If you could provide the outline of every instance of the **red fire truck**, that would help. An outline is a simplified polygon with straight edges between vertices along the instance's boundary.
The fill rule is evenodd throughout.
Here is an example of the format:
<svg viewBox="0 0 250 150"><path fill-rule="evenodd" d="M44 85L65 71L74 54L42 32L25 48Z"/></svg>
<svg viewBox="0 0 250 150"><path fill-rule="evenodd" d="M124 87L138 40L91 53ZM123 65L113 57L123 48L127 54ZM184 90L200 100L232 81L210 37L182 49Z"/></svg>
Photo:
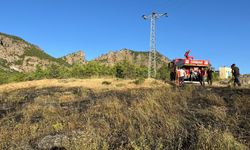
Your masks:
<svg viewBox="0 0 250 150"><path fill-rule="evenodd" d="M178 79L179 75L178 73L178 69L182 69L181 68L185 70L186 74L185 78L185 82L192 81L199 81L199 74L201 70L207 70L207 68L211 66L209 60L197 60L195 59L191 56L189 56L190 50L186 52L184 56L186 57L183 59L177 58L179 59L175 59L172 61L171 62L169 66L170 66L171 75L169 76L173 76L171 78L171 80L176 79ZM206 77L206 74L205 75Z"/></svg>

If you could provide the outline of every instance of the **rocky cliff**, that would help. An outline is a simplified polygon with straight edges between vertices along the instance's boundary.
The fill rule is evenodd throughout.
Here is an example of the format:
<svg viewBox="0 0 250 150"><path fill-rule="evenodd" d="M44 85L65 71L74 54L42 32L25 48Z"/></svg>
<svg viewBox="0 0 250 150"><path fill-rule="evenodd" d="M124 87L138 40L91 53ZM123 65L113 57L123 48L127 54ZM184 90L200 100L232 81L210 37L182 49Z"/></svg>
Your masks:
<svg viewBox="0 0 250 150"><path fill-rule="evenodd" d="M127 61L138 66L147 66L148 64L149 53L147 52L143 52L135 51L127 49L123 49L117 52L111 51L108 53L103 55L93 60L107 65L113 65L120 62L125 61ZM169 62L169 59L166 57L157 52L157 67L161 67L164 64Z"/></svg>
<svg viewBox="0 0 250 150"><path fill-rule="evenodd" d="M16 36L8 35L0 32L0 70L7 70L9 71L14 70L20 72L30 72L35 70L37 66L45 67L51 64L72 64L77 63L86 64L85 55L83 51L80 51L73 53L67 55L58 59L51 56L46 53L41 49L39 47L29 43L26 41ZM149 52L143 52L135 51L127 49L123 49L115 52L111 50L109 53L101 55L101 56L93 60L100 63L111 66L115 64L120 62L127 61L132 64L139 66L147 66L148 62ZM161 67L164 64L168 63L169 59L157 52L157 68Z"/></svg>
<svg viewBox="0 0 250 150"><path fill-rule="evenodd" d="M67 56L62 57L62 60L66 61L67 63L72 65L73 64L78 63L82 64L86 64L85 56L84 52L80 50L80 51L66 55Z"/></svg>
<svg viewBox="0 0 250 150"><path fill-rule="evenodd" d="M20 72L28 72L33 71L35 70L37 65L44 67L52 63L58 63L61 61L58 59L54 58L47 54L42 50L38 47L34 45L29 43L22 39L18 37L9 35L2 33L0 33L0 69L5 70L14 70Z"/></svg>

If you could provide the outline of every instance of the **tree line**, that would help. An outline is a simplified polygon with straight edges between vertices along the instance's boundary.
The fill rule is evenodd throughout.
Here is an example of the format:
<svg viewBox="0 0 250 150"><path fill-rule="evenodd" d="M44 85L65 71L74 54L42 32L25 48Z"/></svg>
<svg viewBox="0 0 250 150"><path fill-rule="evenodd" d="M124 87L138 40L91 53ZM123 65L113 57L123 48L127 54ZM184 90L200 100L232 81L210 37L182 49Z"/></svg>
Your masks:
<svg viewBox="0 0 250 150"><path fill-rule="evenodd" d="M78 78L91 78L108 77L117 78L128 79L147 78L148 72L147 73L148 69L146 66L137 66L126 61L121 62L111 66L106 65L93 61L86 64L76 64L69 66L53 64L45 68L43 68L39 66L37 66L36 71L28 73L12 72L10 72L0 71L0 84L8 83L13 82L28 81L44 79L55 79ZM163 65L162 67L158 69L157 74L157 79L167 80L169 77L169 71L167 67L167 65Z"/></svg>

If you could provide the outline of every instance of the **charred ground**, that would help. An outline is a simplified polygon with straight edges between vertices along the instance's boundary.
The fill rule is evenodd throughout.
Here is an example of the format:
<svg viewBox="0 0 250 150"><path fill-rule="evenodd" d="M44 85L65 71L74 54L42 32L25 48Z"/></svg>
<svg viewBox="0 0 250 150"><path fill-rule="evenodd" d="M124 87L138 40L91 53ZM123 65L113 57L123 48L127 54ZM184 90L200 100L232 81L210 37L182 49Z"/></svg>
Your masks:
<svg viewBox="0 0 250 150"><path fill-rule="evenodd" d="M97 90L80 87L48 87L39 89L31 88L22 89L0 93L0 149L51 149L55 148L74 149L248 149L250 145L250 89L237 89L221 87L205 88L193 86L187 86L183 88L166 87L158 88L147 88L120 90L109 90L107 89Z"/></svg>

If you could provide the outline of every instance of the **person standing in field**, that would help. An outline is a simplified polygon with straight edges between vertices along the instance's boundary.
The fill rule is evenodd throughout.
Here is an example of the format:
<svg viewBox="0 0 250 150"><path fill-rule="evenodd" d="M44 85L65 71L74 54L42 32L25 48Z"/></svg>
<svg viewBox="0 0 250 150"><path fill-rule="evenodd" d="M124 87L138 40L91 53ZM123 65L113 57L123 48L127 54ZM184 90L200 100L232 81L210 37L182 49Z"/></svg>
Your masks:
<svg viewBox="0 0 250 150"><path fill-rule="evenodd" d="M204 68L199 68L198 74L200 83L202 86L205 86L204 78L205 76L205 72Z"/></svg>
<svg viewBox="0 0 250 150"><path fill-rule="evenodd" d="M210 86L212 85L213 81L213 72L211 68L208 68L207 73L207 81Z"/></svg>
<svg viewBox="0 0 250 150"><path fill-rule="evenodd" d="M234 86L239 85L237 86L241 86L240 79L239 80L240 72L240 71L238 67L234 64L231 65L232 73L232 74L234 78Z"/></svg>
<svg viewBox="0 0 250 150"><path fill-rule="evenodd" d="M184 81L186 74L185 70L181 68L180 70L179 68L179 85L182 86L183 86Z"/></svg>

